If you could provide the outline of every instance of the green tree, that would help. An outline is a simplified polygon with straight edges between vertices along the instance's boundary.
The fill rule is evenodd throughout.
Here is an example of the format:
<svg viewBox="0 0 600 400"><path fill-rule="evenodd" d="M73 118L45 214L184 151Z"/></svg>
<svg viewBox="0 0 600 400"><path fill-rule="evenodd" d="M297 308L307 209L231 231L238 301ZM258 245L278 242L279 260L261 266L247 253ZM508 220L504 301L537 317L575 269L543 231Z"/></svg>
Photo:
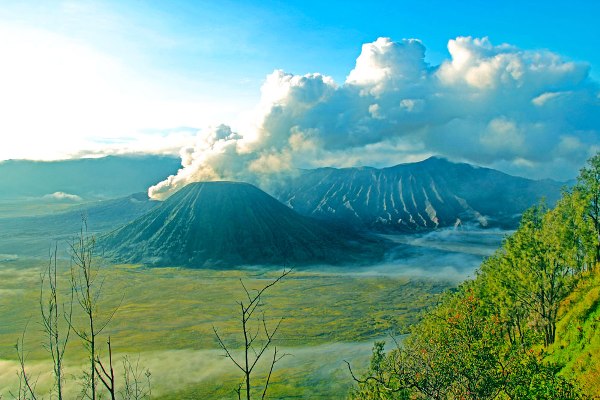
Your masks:
<svg viewBox="0 0 600 400"><path fill-rule="evenodd" d="M396 349L388 354L384 352L385 341L377 341L374 345L369 368L362 378L357 378L353 372L350 363L346 362L350 373L354 381L358 383L358 387L352 390L350 394L350 399L371 400L386 400L393 399L406 400L410 399L411 389L405 379L409 377L408 373L402 369L409 365L406 361L401 359L406 354L398 344Z"/></svg>
<svg viewBox="0 0 600 400"><path fill-rule="evenodd" d="M600 153L598 153L589 159L586 167L580 170L580 174L577 180L576 190L582 194L586 201L585 212L585 218L589 220L595 231L593 260L595 264L600 262Z"/></svg>
<svg viewBox="0 0 600 400"><path fill-rule="evenodd" d="M505 386L505 355L506 351L502 337L499 321L493 318L488 318L470 283L454 294L448 295L441 304L425 316L422 322L416 325L403 343L384 357L382 344L375 345L370 369L362 379L356 378L350 369L353 377L358 384L358 388L350 395L355 399L410 399L416 398L439 399L491 399L496 397Z"/></svg>
<svg viewBox="0 0 600 400"><path fill-rule="evenodd" d="M528 311L529 319L544 336L544 345L548 346L555 341L556 325L560 303L571 291L576 284L577 274L577 267L565 256L564 243L561 241L564 223L562 209L549 211L543 203L531 208L524 213L519 229L506 241L504 246L506 253L505 257L509 267L504 269L505 275L501 280L513 298L521 304Z"/></svg>
<svg viewBox="0 0 600 400"><path fill-rule="evenodd" d="M488 314L496 317L503 332L508 338L511 345L524 345L532 339L527 328L529 312L517 294L518 284L513 278L516 274L506 254L505 248L501 248L483 262L478 273L479 284L474 287L482 301L482 305L486 308Z"/></svg>
<svg viewBox="0 0 600 400"><path fill-rule="evenodd" d="M541 361L543 354L536 354L532 350L524 353L518 358L518 362L513 365L511 373L504 390L504 394L511 400L553 400L557 399L566 400L577 400L585 398L574 384L563 377L559 375L560 367L554 364L545 363Z"/></svg>

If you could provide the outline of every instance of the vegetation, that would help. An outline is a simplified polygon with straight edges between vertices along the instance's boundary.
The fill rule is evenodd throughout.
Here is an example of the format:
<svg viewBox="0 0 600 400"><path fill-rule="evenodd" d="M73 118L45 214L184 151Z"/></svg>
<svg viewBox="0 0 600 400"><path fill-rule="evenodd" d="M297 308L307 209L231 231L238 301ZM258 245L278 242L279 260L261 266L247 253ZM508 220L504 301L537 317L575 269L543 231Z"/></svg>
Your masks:
<svg viewBox="0 0 600 400"><path fill-rule="evenodd" d="M586 393L599 395L600 387L600 336L597 332L600 328L600 274L595 274L581 283L565 300L557 327L557 340L548 350L549 354L548 360L563 366L561 373L566 376L576 377L578 382Z"/></svg>
<svg viewBox="0 0 600 400"><path fill-rule="evenodd" d="M87 235L87 222L83 219L80 235L70 242L69 254L71 259L69 295L63 300L64 292L58 278L57 249L51 254L47 269L42 272L41 277L39 301L42 331L46 338L43 348L49 353L52 364L52 384L49 398L66 399L64 387L65 382L64 361L71 333L75 334L82 342L87 358L88 368L84 369L79 379L80 391L78 398L94 400L104 398L101 384L112 400L116 399L117 389L112 354L111 337L107 338L108 365L104 363L100 358L99 340L102 333L108 326L117 310L118 306L106 315L102 315L99 305L104 283L99 274L98 258L95 253L95 237ZM19 382L17 392L9 392L15 400L36 400L42 397L37 390L38 376L33 378L26 365L25 346L25 329L20 339L15 346L19 362L18 378ZM140 379L139 366L133 367L127 357L123 360L124 370L124 379L123 400L146 399L149 394L149 379L146 383Z"/></svg>
<svg viewBox="0 0 600 400"><path fill-rule="evenodd" d="M242 286L246 295L246 300L239 301L240 311L241 330L243 337L243 356L240 360L236 358L215 327L214 332L220 346L231 361L243 374L243 380L236 390L237 395L240 400L244 391L246 400L252 399L251 391L255 388L253 381L255 367L272 343L284 317L282 317L272 326L268 325L263 308L263 293L276 284L292 271L288 269L283 271L281 275L259 290L249 291L241 280ZM261 399L265 399L273 372L275 364L288 354L281 353L275 345L267 376L262 387Z"/></svg>
<svg viewBox="0 0 600 400"><path fill-rule="evenodd" d="M575 399L598 395L597 373L600 368L592 355L598 348L597 319L600 296L598 291L600 190L600 154L592 158L581 172L576 187L566 191L553 209L548 209L543 202L526 212L517 231L506 239L501 249L483 263L476 279L465 282L455 291L444 296L438 305L413 327L409 336L388 353L384 352L383 343L376 343L368 372L358 378L348 364L353 377L358 384L349 397L356 399Z"/></svg>
<svg viewBox="0 0 600 400"><path fill-rule="evenodd" d="M277 272L264 269L219 271L172 268L147 268L137 265L100 265L100 274L105 281L99 304L100 310L112 310L126 296L100 341L102 352L106 355L106 337L111 336L117 377L123 383L120 361L126 354L140 354L140 364L152 370L152 399L232 398L236 395L231 391L239 384L239 371L223 357L213 331L213 325L235 349L242 348L242 343L231 334L239 331L239 306L233 300L244 294L238 280L243 279L247 288L260 288L277 277ZM274 321L286 316L277 333L277 347L294 356L285 358L276 366L269 389L269 398L280 398L294 394L307 398L335 398L348 391L351 385L341 359L357 362L367 361L371 341L391 331L395 335L403 333L414 323L419 312L433 303L439 294L455 283L397 276L350 274L345 271L297 271L286 277L284 284L271 287L265 299L268 317ZM13 360L0 365L0 387L16 386L15 370L18 362L14 350L15 338L20 336L23 327L31 317L26 339L27 364L34 377L39 377L38 391L45 394L52 364L47 363L48 355L39 344L46 341L45 335L38 328L39 260L20 259L4 263L0 271L0 360ZM72 387L74 375L79 375L88 356L78 340L70 340L65 357L67 386ZM69 298L70 271L58 253L58 280L65 300ZM267 376L267 367L259 362L256 377ZM181 370L198 371L193 374L183 375ZM145 381L145 367L139 377ZM131 356L133 366L138 356ZM5 399L11 398L5 390Z"/></svg>
<svg viewBox="0 0 600 400"><path fill-rule="evenodd" d="M44 272L38 298L42 317L41 330L38 334L51 358L51 398L71 398L63 393L66 381L74 382L74 373L65 371L68 361L78 360L86 363L80 398L144 399L150 397L150 373L137 362L123 357L122 391L116 383L111 337L122 346L118 352L165 350L158 357L163 372L168 374L168 364L162 356L176 344L181 349L206 355L218 345L232 365L205 366L207 375L216 370L214 383L202 383L154 395L160 398L230 398L237 381L235 367L245 375L237 390L238 398L268 397L339 397L344 391L337 388L322 394L304 376L298 379L301 363L282 360L284 347L344 340L370 339L390 330L396 336L412 326L391 351L386 351L384 342L376 341L368 370L360 376L347 364L356 384L349 397L358 399L583 399L598 395L600 366L596 356L600 348L597 332L600 314L599 240L600 236L600 154L583 169L575 187L567 191L551 210L543 202L524 213L519 229L504 241L503 247L481 265L477 277L440 296L438 304L414 324L414 311L431 302L447 285L401 278L371 277L308 272L291 275L284 291L277 284L288 272L278 275L266 270L251 272L252 287L262 287L255 292L244 287L246 298L235 307L229 307L233 283L242 276L240 271L190 271L169 268L152 270L126 265L104 269L94 263L94 241L83 234L71 244L72 269L60 271L55 252ZM31 305L31 296L25 295L31 277L10 270L1 271L5 296L0 299L0 345L13 336L14 318ZM27 355L42 358L35 349L29 352L23 335L16 344L19 387L11 395L17 399L37 399L39 374L28 367ZM267 305L275 322L272 326L261 311L266 289L274 300ZM121 304L123 293L131 293L136 298L117 307L126 318L114 322L115 304ZM238 324L229 317L240 312L242 341L222 333L235 331ZM179 294L175 298L156 297L157 290ZM78 350L69 339L71 333L85 344ZM269 348L275 348L266 364L259 361ZM260 373L267 377L262 383L253 378ZM112 282L105 287L100 274ZM147 278L163 277L159 284ZM303 384L289 384L290 377ZM178 315L173 320L165 319L165 315ZM189 371L205 372L190 365ZM288 323L280 325L284 314Z"/></svg>

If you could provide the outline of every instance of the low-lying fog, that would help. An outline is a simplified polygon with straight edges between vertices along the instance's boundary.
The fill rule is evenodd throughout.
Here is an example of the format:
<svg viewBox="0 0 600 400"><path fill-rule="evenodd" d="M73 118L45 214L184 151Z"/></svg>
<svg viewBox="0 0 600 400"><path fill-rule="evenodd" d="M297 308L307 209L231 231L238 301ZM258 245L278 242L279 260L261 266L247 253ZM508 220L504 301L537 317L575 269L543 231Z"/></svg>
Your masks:
<svg viewBox="0 0 600 400"><path fill-rule="evenodd" d="M378 276L402 277L450 281L456 283L473 276L475 271L485 257L491 255L510 231L496 230L465 229L461 230L445 229L427 233L405 235L384 235L387 239L397 244L389 253L385 262L365 267L317 267L301 270L314 275L329 275L334 274L370 277ZM308 385L301 398L324 398L319 390L331 386L344 394L353 383L343 360L350 360L359 372L367 366L374 339L349 343L328 343L320 345L307 345L283 350L293 355L284 358L277 367L285 372L286 379L296 380ZM218 349L194 350L145 351L141 353L142 363L152 371L153 390L156 395L178 388L213 382L228 376L228 383L237 376L236 371ZM0 304L4 302L6 307L20 293L22 285L35 287L40 271L33 265L45 266L38 262L22 263L28 256L10 253L0 255ZM8 396L8 388L14 388L16 364L14 360L0 360L0 395ZM42 371L47 371L48 364L32 360L31 367L32 372L41 374L40 388L44 387ZM5 274L12 284L3 284ZM70 373L75 373L79 367L75 367ZM28 269L19 267L28 264Z"/></svg>
<svg viewBox="0 0 600 400"><path fill-rule="evenodd" d="M276 370L285 371L286 379L297 379L302 381L305 393L297 393L303 398L329 398L318 388L328 388L327 392L347 393L352 385L352 380L344 361L349 361L355 370L362 370L367 362L372 350L373 342L335 343L313 346L295 347L278 347L278 352L288 354L276 366ZM205 383L212 384L220 380L231 384L231 398L235 398L233 390L239 381L239 371L232 365L231 361L223 357L222 350L173 350L139 353L139 365L151 371L152 394L154 398L171 393L176 388L180 389ZM15 371L19 368L16 361L0 360L0 395L10 396L7 387L18 388L18 381ZM36 378L39 392L48 391L52 385L52 377L46 372L52 369L50 362L31 361L27 364L29 373ZM87 365L83 364L75 367L71 366L65 371L69 378L66 390L68 398L75 398L80 389L73 377L78 376ZM268 370L268 364L272 351L258 365L255 378L262 381ZM120 375L122 355L114 354L115 366L118 382L122 380ZM272 388L276 391L278 385L286 385L290 382L278 380L272 381ZM138 356L130 357L131 362L138 363ZM234 354L239 360L243 354Z"/></svg>
<svg viewBox="0 0 600 400"><path fill-rule="evenodd" d="M377 275L403 276L407 277L440 279L460 282L471 277L484 259L494 253L500 246L504 238L512 232L508 230L467 228L461 229L448 228L420 234L409 234L379 235L397 244L388 253L384 262L364 267L353 268L350 273L347 267L316 267L308 270L316 272L321 271L347 273L370 276Z"/></svg>

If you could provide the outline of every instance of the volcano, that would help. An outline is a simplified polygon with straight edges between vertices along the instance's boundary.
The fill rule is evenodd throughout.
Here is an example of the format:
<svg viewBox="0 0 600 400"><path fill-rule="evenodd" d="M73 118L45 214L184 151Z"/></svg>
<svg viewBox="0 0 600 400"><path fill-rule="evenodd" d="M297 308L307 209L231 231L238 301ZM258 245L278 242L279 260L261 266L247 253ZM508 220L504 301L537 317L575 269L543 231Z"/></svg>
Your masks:
<svg viewBox="0 0 600 400"><path fill-rule="evenodd" d="M182 266L196 268L225 268L246 265L275 265L290 266L324 264L335 265L377 260L383 257L384 245L381 240L343 229L337 229L320 221L302 216L251 184L221 181L192 183L183 188L154 209L120 228L100 238L99 244L106 254L115 261L127 263L140 263L159 266Z"/></svg>
<svg viewBox="0 0 600 400"><path fill-rule="evenodd" d="M495 170L462 163L455 163L439 157L432 157L421 162L404 164L382 169L368 167L354 168L323 168L304 171L293 178L279 183L271 192L277 199L302 215L320 219L342 221L354 226L362 226L370 230L386 232L392 231L411 232L454 226L465 223L483 227L499 227L507 229L516 229L522 213L544 197L551 205L560 197L561 189L566 183L547 180L531 180L506 174Z"/></svg>

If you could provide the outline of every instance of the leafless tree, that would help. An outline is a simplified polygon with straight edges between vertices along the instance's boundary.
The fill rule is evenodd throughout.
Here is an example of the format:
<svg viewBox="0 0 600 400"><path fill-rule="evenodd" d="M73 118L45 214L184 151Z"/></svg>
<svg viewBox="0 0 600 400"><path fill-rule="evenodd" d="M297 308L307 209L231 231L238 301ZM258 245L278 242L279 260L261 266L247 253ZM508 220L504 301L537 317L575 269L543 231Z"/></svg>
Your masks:
<svg viewBox="0 0 600 400"><path fill-rule="evenodd" d="M281 318L270 326L267 322L264 311L260 308L263 304L262 297L266 290L274 286L290 273L292 269L284 269L282 273L273 281L259 290L249 290L240 279L240 281L246 296L246 300L239 301L241 327L244 343L244 352L242 361L232 355L230 346L226 345L222 337L213 325L213 329L220 347L225 353L225 357L229 358L232 362L245 376L236 391L239 400L243 392L247 400L251 399L252 382L253 372L258 362L272 343L283 319ZM281 353L275 345L268 374L264 382L261 399L266 397L272 374L275 364L288 354Z"/></svg>
<svg viewBox="0 0 600 400"><path fill-rule="evenodd" d="M98 337L112 320L119 306L115 307L110 314L101 321L99 319L98 302L102 293L103 280L98 280L99 266L96 262L95 251L95 237L88 235L86 221L83 217L80 235L70 243L71 261L71 283L77 302L84 313L86 322L83 327L76 327L74 323L70 325L72 330L83 342L89 354L89 370L84 373L86 379L82 394L92 400L96 400L98 390L97 386L100 381L110 393L113 400L115 395L114 374L112 366L112 352L109 339L109 364L107 370L103 365L98 354Z"/></svg>
<svg viewBox="0 0 600 400"><path fill-rule="evenodd" d="M51 251L47 268L41 274L40 295L39 300L42 330L47 338L43 346L51 355L55 385L53 389L58 400L63 400L64 383L63 360L70 336L72 331L81 339L88 353L89 367L84 373L83 385L80 398L94 400L102 398L100 389L103 385L112 400L116 399L116 380L113 365L113 353L110 335L107 339L108 364L104 364L98 352L99 337L112 320L120 304L109 313L100 314L98 307L104 281L99 275L99 266L96 261L94 236L88 235L86 218L82 217L82 225L79 236L73 239L69 245L71 257L70 280L70 297L66 304L59 304L59 277L57 265L57 246ZM125 368L123 400L138 400L150 398L150 371L144 370L145 382L139 372L139 360L134 369L126 356L124 363ZM36 383L26 371L24 345L26 326L20 339L18 339L15 347L18 355L19 367L17 372L19 385L16 393L9 393L16 400L36 400ZM83 311L83 321L75 319L74 307Z"/></svg>
<svg viewBox="0 0 600 400"><path fill-rule="evenodd" d="M47 341L44 345L45 349L50 353L52 362L56 393L58 400L63 400L63 361L66 348L70 337L73 306L73 288L71 288L71 294L67 307L63 304L59 306L58 295L57 264L57 247L56 244L54 250L50 255L47 269L41 274L40 295L39 303L42 320L42 328L47 337ZM63 318L66 323L65 328L61 330L61 326L60 322Z"/></svg>
<svg viewBox="0 0 600 400"><path fill-rule="evenodd" d="M107 341L108 351L108 357L109 361L108 368L105 368L98 355L96 357L95 370L97 375L104 386L108 390L111 397L111 400L115 400L115 377L112 360L112 350L110 336L109 336Z"/></svg>
<svg viewBox="0 0 600 400"><path fill-rule="evenodd" d="M25 367L25 363L24 340L27 327L25 325L21 338L17 340L15 347L17 353L19 364L19 370L17 371L18 381L18 390L16 394L10 392L11 396L16 400L37 400L35 388L36 389L37 380L33 380L28 374Z"/></svg>
<svg viewBox="0 0 600 400"><path fill-rule="evenodd" d="M124 381L124 388L121 393L123 400L145 400L150 398L151 394L151 387L150 378L151 374L149 370L141 368L139 362L139 356L134 365L127 355L123 360L123 367L124 371L123 375Z"/></svg>

